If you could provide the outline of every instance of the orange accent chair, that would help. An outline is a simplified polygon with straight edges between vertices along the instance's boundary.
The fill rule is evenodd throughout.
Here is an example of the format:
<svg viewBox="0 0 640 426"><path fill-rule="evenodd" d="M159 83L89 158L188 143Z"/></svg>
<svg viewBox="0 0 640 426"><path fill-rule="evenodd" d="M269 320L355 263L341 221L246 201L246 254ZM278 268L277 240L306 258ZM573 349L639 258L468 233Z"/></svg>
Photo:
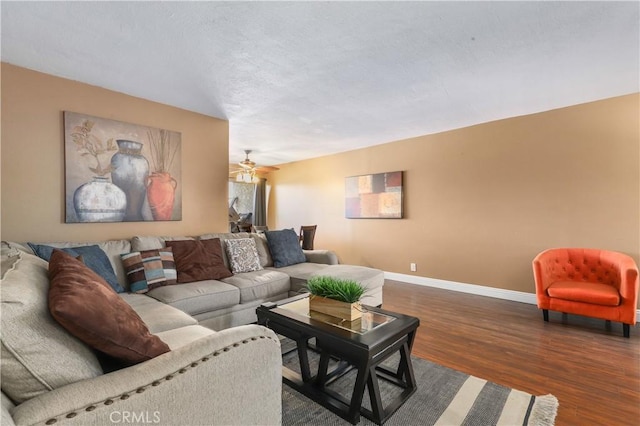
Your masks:
<svg viewBox="0 0 640 426"><path fill-rule="evenodd" d="M629 338L630 325L635 325L639 286L639 278L638 267L630 256L617 252L595 249L573 248L555 248L544 251L537 255L533 261L533 270L536 288L537 306L543 310L544 321L549 321L548 312L550 310L619 322L623 323L623 336Z"/></svg>

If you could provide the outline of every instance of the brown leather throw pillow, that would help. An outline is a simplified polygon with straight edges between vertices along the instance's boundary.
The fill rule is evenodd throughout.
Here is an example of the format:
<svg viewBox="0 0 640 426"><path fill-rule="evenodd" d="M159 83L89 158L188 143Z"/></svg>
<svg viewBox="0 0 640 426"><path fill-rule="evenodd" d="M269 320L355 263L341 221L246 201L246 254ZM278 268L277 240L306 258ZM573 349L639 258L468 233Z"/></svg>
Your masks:
<svg viewBox="0 0 640 426"><path fill-rule="evenodd" d="M49 275L50 285L48 297L50 313L70 333L91 347L107 354L127 364L134 364L148 360L169 351L169 346L156 336L151 334L142 320L134 310L107 284L105 280L74 257L60 250L53 250L49 263Z"/></svg>
<svg viewBox="0 0 640 426"><path fill-rule="evenodd" d="M214 239L198 240L184 240L166 241L166 246L172 248L177 272L177 283L186 283L205 280L215 280L229 277L233 275L231 271L225 266L222 253L221 243L219 237Z"/></svg>

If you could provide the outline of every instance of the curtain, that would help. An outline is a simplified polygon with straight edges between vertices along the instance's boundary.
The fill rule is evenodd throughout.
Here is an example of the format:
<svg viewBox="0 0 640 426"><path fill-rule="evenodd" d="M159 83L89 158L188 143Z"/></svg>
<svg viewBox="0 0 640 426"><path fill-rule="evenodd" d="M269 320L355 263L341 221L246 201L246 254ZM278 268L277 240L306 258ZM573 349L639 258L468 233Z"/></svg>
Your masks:
<svg viewBox="0 0 640 426"><path fill-rule="evenodd" d="M256 185L256 188L254 198L254 205L253 226L267 226L266 213L266 179L261 177L259 181Z"/></svg>

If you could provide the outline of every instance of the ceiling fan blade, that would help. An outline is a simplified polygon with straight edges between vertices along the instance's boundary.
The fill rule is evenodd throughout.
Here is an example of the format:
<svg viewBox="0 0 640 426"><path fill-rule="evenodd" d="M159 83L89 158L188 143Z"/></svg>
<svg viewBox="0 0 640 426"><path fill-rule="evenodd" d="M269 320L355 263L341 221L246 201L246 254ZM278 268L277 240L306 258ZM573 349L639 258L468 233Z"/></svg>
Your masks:
<svg viewBox="0 0 640 426"><path fill-rule="evenodd" d="M249 158L249 154L253 151L249 150L245 150L246 158L242 161L236 164L230 164L230 174L237 173L261 173L265 174L274 171L279 170L279 168L272 166L257 166L257 164Z"/></svg>
<svg viewBox="0 0 640 426"><path fill-rule="evenodd" d="M274 166L260 166L256 167L256 172L261 173L266 173L279 170L279 168Z"/></svg>

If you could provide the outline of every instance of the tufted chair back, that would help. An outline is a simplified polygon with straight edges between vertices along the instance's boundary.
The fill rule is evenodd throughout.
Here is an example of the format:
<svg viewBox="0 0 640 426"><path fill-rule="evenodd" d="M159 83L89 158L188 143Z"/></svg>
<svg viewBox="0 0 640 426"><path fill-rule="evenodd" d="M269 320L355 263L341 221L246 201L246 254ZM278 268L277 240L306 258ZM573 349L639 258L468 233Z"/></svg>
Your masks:
<svg viewBox="0 0 640 426"><path fill-rule="evenodd" d="M561 248L544 251L538 258L541 263L545 281L549 283L557 281L577 281L598 283L610 285L619 289L621 280L620 271L620 260L618 256L613 256L612 252L595 249L573 248Z"/></svg>
<svg viewBox="0 0 640 426"><path fill-rule="evenodd" d="M598 249L578 248L554 248L543 251L533 259L533 267L538 307L543 310L544 318L548 322L548 311L551 310L622 322L625 336L629 336L629 326L635 325L639 283L638 268L631 257L622 253Z"/></svg>

